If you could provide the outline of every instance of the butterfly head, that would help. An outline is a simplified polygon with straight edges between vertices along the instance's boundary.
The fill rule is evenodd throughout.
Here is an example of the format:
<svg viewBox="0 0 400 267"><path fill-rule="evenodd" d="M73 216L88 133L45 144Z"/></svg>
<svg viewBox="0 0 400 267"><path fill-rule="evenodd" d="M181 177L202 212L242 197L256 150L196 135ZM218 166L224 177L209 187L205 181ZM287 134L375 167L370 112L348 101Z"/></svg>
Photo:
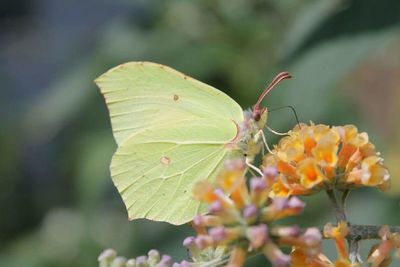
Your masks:
<svg viewBox="0 0 400 267"><path fill-rule="evenodd" d="M244 120L240 126L240 136L236 144L238 148L242 151L248 156L255 154L257 154L253 152L259 148L259 139L260 135L259 132L263 130L267 122L268 114L268 110L266 107L262 107L261 103L265 96L280 82L285 79L291 78L291 75L287 72L281 72L275 77L260 96L258 100L254 106L249 110L244 111Z"/></svg>

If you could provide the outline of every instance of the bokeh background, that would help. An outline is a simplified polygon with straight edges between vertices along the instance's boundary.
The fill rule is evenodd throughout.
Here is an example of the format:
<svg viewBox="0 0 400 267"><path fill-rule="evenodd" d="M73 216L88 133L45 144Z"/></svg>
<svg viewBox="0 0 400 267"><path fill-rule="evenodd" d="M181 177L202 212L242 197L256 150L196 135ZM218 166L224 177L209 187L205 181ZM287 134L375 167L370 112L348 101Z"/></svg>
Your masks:
<svg viewBox="0 0 400 267"><path fill-rule="evenodd" d="M82 0L0 0L0 267L76 267L97 266L97 256L103 248L112 247L128 257L139 256L154 247L181 260L187 256L180 242L192 232L188 226L176 227L161 223L142 221L129 222L122 202L111 181L108 166L115 146L106 109L102 97L92 81L103 72L116 65L131 60L155 61L171 66L226 92L243 107L251 106L267 83L279 71L288 69L295 77L272 92L265 103L270 109L292 104L302 121L331 124L356 124L361 131L366 131L382 153L393 177L393 189L387 193L370 190L358 190L349 197L350 220L355 223L400 225L400 16L400 0L309 0L305 1L283 0L200 0L196 1L116 0L112 1ZM329 206L324 194L307 199L308 208L303 216L291 221L302 226L321 225L332 219ZM285 132L296 123L290 109L270 113L270 127ZM268 266L261 257L250 262L248 266ZM332 245L327 242L328 255L333 256ZM276 142L278 138L269 134L270 143ZM363 256L366 252L367 241L363 246Z"/></svg>

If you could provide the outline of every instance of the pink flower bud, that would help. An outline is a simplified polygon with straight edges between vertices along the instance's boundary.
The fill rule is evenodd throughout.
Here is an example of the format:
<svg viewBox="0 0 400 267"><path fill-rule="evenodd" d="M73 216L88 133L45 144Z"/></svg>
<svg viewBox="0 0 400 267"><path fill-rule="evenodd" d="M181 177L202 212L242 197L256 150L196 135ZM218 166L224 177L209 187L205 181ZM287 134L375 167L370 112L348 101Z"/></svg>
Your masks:
<svg viewBox="0 0 400 267"><path fill-rule="evenodd" d="M275 227L271 230L272 234L281 237L296 237L300 235L300 227L296 225L297 226L279 227Z"/></svg>
<svg viewBox="0 0 400 267"><path fill-rule="evenodd" d="M278 248L276 244L275 244L271 242L266 244L263 250L265 255L270 261L274 267L284 267L289 266L290 260L290 256L289 256L285 254Z"/></svg>
<svg viewBox="0 0 400 267"><path fill-rule="evenodd" d="M191 263L185 260L184 260L179 263L175 263L171 266L174 267L188 267L192 266Z"/></svg>
<svg viewBox="0 0 400 267"><path fill-rule="evenodd" d="M161 259L158 265L158 266L162 267L160 266L171 266L172 262L172 260L171 256L167 255L162 255Z"/></svg>
<svg viewBox="0 0 400 267"><path fill-rule="evenodd" d="M246 219L248 219L256 217L258 212L258 208L254 205L250 205L246 206L243 210L243 217Z"/></svg>
<svg viewBox="0 0 400 267"><path fill-rule="evenodd" d="M273 206L274 210L279 211L283 210L283 209L287 208L288 200L288 198L277 197L272 200L272 202L271 206Z"/></svg>
<svg viewBox="0 0 400 267"><path fill-rule="evenodd" d="M312 228L307 228L307 229L303 235L303 239L305 244L308 246L316 245L320 243L322 239L322 237L321 233L319 229L314 227L310 227Z"/></svg>
<svg viewBox="0 0 400 267"><path fill-rule="evenodd" d="M272 166L268 165L270 166L267 166L267 167L263 169L263 173L265 177L270 178L274 178L278 175L278 171L276 167Z"/></svg>
<svg viewBox="0 0 400 267"><path fill-rule="evenodd" d="M209 212L212 213L217 213L222 211L223 209L222 203L220 201L216 200L217 201L212 202L209 207Z"/></svg>
<svg viewBox="0 0 400 267"><path fill-rule="evenodd" d="M160 254L157 250L153 249L148 252L148 264L150 265L154 265L160 261Z"/></svg>
<svg viewBox="0 0 400 267"><path fill-rule="evenodd" d="M217 188L214 190L214 194L218 195L219 196L225 196L224 192L221 188Z"/></svg>
<svg viewBox="0 0 400 267"><path fill-rule="evenodd" d="M195 217L193 219L193 224L196 226L204 226L204 222L203 217L202 215L195 215Z"/></svg>
<svg viewBox="0 0 400 267"><path fill-rule="evenodd" d="M252 247L256 249L259 248L264 245L268 238L268 229L267 225L263 224L255 226L252 226L247 228L246 231L246 235L251 244Z"/></svg>
<svg viewBox="0 0 400 267"><path fill-rule="evenodd" d="M213 240L210 236L204 235L198 235L195 240L195 242L196 246L200 249L203 249L209 246L213 245Z"/></svg>
<svg viewBox="0 0 400 267"><path fill-rule="evenodd" d="M252 191L261 191L265 189L266 187L265 181L264 180L260 178L255 177L250 180L250 187Z"/></svg>
<svg viewBox="0 0 400 267"><path fill-rule="evenodd" d="M225 170L241 170L245 168L245 162L242 160L229 160L224 163Z"/></svg>
<svg viewBox="0 0 400 267"><path fill-rule="evenodd" d="M287 204L288 206L288 208L300 210L298 211L302 211L304 209L305 205L305 203L301 201L298 197L294 197L290 198Z"/></svg>
<svg viewBox="0 0 400 267"><path fill-rule="evenodd" d="M116 258L117 254L115 250L111 249L105 249L98 257L98 261L101 262L110 262L114 259Z"/></svg>
<svg viewBox="0 0 400 267"><path fill-rule="evenodd" d="M272 262L273 266L276 267L284 267L289 266L291 260L290 256L285 254L281 254L280 256L275 258Z"/></svg>
<svg viewBox="0 0 400 267"><path fill-rule="evenodd" d="M140 256L136 258L136 263L138 267L146 266L147 264L147 257L145 256Z"/></svg>
<svg viewBox="0 0 400 267"><path fill-rule="evenodd" d="M226 236L225 229L223 226L218 226L220 227L215 227L210 229L208 233L212 238L214 241L219 242L223 240Z"/></svg>
<svg viewBox="0 0 400 267"><path fill-rule="evenodd" d="M188 248L193 247L191 246L195 245L195 237L191 236L187 237L186 237L183 242L183 246L187 247Z"/></svg>

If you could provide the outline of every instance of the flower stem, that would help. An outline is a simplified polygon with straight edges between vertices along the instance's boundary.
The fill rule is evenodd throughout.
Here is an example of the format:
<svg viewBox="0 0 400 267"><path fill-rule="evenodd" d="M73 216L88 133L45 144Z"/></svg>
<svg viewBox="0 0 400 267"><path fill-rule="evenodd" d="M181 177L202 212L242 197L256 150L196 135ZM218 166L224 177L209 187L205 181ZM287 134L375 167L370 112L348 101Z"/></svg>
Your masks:
<svg viewBox="0 0 400 267"><path fill-rule="evenodd" d="M347 189L343 191L341 198L341 202L342 208L345 214L346 214L346 202L349 195L351 191L350 189Z"/></svg>
<svg viewBox="0 0 400 267"><path fill-rule="evenodd" d="M326 190L327 195L331 202L333 210L334 211L337 222L343 221L347 221L346 215L345 213L344 206L339 204L336 197L335 191L331 189L327 189L329 190ZM345 202L345 198L344 197L344 200L342 196L342 204L344 204L343 202ZM347 192L346 196L348 194Z"/></svg>

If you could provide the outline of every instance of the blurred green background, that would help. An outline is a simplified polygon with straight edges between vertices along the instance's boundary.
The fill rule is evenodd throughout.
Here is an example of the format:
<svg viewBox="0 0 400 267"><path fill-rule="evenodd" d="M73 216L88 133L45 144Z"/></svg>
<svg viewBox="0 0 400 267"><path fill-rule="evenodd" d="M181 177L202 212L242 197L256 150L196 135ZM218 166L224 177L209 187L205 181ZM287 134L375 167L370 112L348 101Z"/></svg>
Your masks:
<svg viewBox="0 0 400 267"><path fill-rule="evenodd" d="M99 75L115 65L132 60L146 60L166 64L225 91L243 107L251 106L265 86L278 71L287 70L295 77L272 92L265 103L269 108L293 105L302 121L339 125L351 123L366 131L382 153L392 174L393 188L388 194L373 190L358 190L349 197L349 219L355 223L400 225L400 61L400 0L309 0L305 1L283 0L205 0L191 1L119 0L109 1L87 0L1 0L0 5L0 224L0 267L31 267L97 266L97 256L103 248L112 247L128 257L139 256L153 247L180 260L186 257L186 251L181 245L183 238L191 233L190 228L145 221L129 222L122 202L111 181L108 166L115 147L108 116L102 97L92 81ZM321 225L332 219L328 201L322 195L307 199L308 208L302 217L290 221L302 225ZM270 113L270 127L285 132L296 123L290 110L282 110ZM261 257L250 262L248 266L267 266ZM335 256L332 245L327 243L328 256ZM371 242L362 243L364 257ZM278 138L269 134L270 143L276 142Z"/></svg>

